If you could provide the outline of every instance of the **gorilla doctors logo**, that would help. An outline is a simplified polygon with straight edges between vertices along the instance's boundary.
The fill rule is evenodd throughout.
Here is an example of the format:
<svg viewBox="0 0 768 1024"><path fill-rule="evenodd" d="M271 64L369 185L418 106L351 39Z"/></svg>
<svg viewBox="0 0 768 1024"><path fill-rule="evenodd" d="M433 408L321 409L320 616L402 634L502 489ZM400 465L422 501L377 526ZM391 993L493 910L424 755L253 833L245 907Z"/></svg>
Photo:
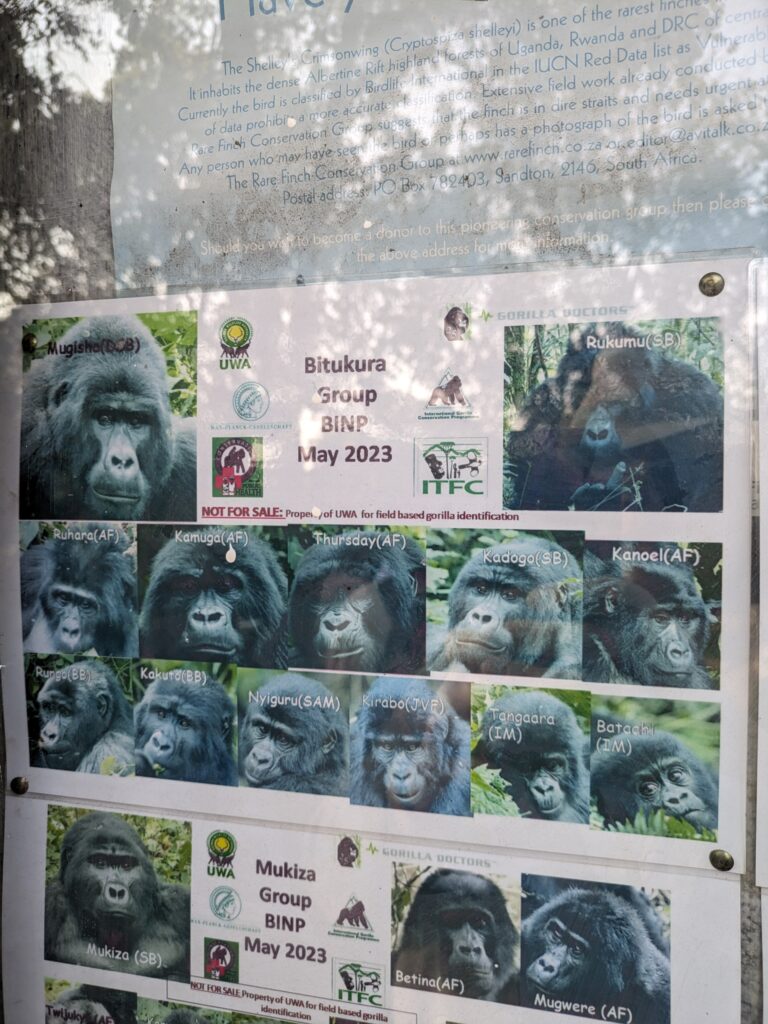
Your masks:
<svg viewBox="0 0 768 1024"><path fill-rule="evenodd" d="M452 496L457 495L481 496L486 493L485 471L487 463L487 438L438 439L416 439L414 457L414 494L426 495Z"/></svg>
<svg viewBox="0 0 768 1024"><path fill-rule="evenodd" d="M259 438L250 438L238 437L232 438L214 437L212 441L213 447L212 455L213 467L212 493L214 497L233 497L258 498L263 496L263 440Z"/></svg>
<svg viewBox="0 0 768 1024"><path fill-rule="evenodd" d="M234 879L235 875L232 866L237 847L236 839L228 832L221 830L213 831L207 838L207 847L209 855L208 874L212 876L230 878Z"/></svg>
<svg viewBox="0 0 768 1024"><path fill-rule="evenodd" d="M336 998L340 1001L352 1003L356 1005L366 1004L380 1007L382 1003L382 988L383 968L379 965L375 965L342 959L334 959L334 989Z"/></svg>
<svg viewBox="0 0 768 1024"><path fill-rule="evenodd" d="M224 370L231 369L249 369L250 365L247 355L253 336L252 326L248 321L242 318L228 318L221 326L219 330L219 338L222 350L220 358L220 368Z"/></svg>

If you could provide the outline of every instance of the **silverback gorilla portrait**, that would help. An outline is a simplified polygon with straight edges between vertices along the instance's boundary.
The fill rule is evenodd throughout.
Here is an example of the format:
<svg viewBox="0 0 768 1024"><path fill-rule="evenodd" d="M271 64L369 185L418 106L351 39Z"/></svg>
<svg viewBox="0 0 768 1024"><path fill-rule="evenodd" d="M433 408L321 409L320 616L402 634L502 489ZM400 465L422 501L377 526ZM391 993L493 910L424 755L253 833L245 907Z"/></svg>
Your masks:
<svg viewBox="0 0 768 1024"><path fill-rule="evenodd" d="M697 831L704 829L716 831L718 823L718 787L716 775L681 741L669 733L658 731L651 735L633 735L631 752L610 749L593 751L591 759L591 787L598 813L603 816L606 827L634 824L637 814L646 819L660 811L666 816L689 823Z"/></svg>
<svg viewBox="0 0 768 1024"><path fill-rule="evenodd" d="M260 689L249 693L249 702L240 723L239 738L240 776L249 787L335 796L348 796L348 720L336 697L321 683L308 677L287 673L275 677Z"/></svg>
<svg viewBox="0 0 768 1024"><path fill-rule="evenodd" d="M670 1024L670 967L668 946L652 916L656 913L642 893L627 887L587 885L523 876L524 891L521 960L521 993L523 1005L546 1010L561 1010L563 1001L612 1010L622 1008L629 1011L634 1024ZM544 900L535 899L539 881L544 885ZM626 1014L603 1019L631 1019ZM534 906L533 912L528 911L529 900Z"/></svg>
<svg viewBox="0 0 768 1024"><path fill-rule="evenodd" d="M159 880L149 855L137 832L119 815L93 811L71 824L63 839L58 876L47 884L45 898L45 958L60 962L181 981L189 980L190 898L187 888Z"/></svg>
<svg viewBox="0 0 768 1024"><path fill-rule="evenodd" d="M522 815L543 820L589 823L589 773L586 761L588 742L572 709L560 699L541 691L517 692L512 691L496 699L483 714L481 746L475 753L475 761L486 756L489 767L499 770L509 793Z"/></svg>
<svg viewBox="0 0 768 1024"><path fill-rule="evenodd" d="M141 321L132 315L86 317L68 330L44 358L35 359L23 382L20 518L104 519L109 520L193 520L196 514L196 449L195 426L172 414L169 399L170 383L161 347Z"/></svg>
<svg viewBox="0 0 768 1024"><path fill-rule="evenodd" d="M443 814L470 815L470 728L447 701L423 680L382 678L376 681L365 696L351 732L350 773L350 799L353 804Z"/></svg>
<svg viewBox="0 0 768 1024"><path fill-rule="evenodd" d="M222 785L238 785L233 751L236 716L235 705L220 683L206 675L202 681L192 680L187 669L175 669L161 674L151 683L135 711L136 775L172 780Z"/></svg>
<svg viewBox="0 0 768 1024"><path fill-rule="evenodd" d="M33 742L36 730L38 737L31 761L34 766L90 773L133 774L133 711L117 679L104 662L85 660L55 671L50 674L37 695L37 731L33 718L30 723L30 736Z"/></svg>
<svg viewBox="0 0 768 1024"><path fill-rule="evenodd" d="M400 942L392 957L392 981L395 985L417 989L430 990L439 982L446 994L501 1003L516 1003L518 995L518 975L517 960L518 932L511 919L504 896L496 883L477 874L453 869L437 869L428 874L414 896L406 917Z"/></svg>
<svg viewBox="0 0 768 1024"><path fill-rule="evenodd" d="M604 562L588 551L585 557L585 583L583 625L583 677L585 681L705 689L715 688L715 682L702 663L709 641L713 615L701 594L691 567L679 565Z"/></svg>
<svg viewBox="0 0 768 1024"><path fill-rule="evenodd" d="M557 543L539 537L522 535L513 541L487 548L473 556L461 569L451 587L448 598L448 630L430 629L430 670L481 674L581 678L581 569L576 559Z"/></svg>
<svg viewBox="0 0 768 1024"><path fill-rule="evenodd" d="M513 483L505 501L508 507L526 509L557 509L708 512L722 509L723 463L723 398L715 381L693 366L655 347L648 335L622 323L593 324L572 334L555 376L534 387L526 397L507 440L508 474Z"/></svg>
<svg viewBox="0 0 768 1024"><path fill-rule="evenodd" d="M295 652L289 663L298 667L324 669L340 672L387 672L405 674L422 672L424 665L425 616L425 553L414 540L399 533L357 532L327 535L307 549L298 564L289 599L289 625Z"/></svg>
<svg viewBox="0 0 768 1024"><path fill-rule="evenodd" d="M118 657L137 657L138 651L137 596L135 550L125 532L117 527L106 527L115 536L112 542L95 542L88 540L53 539L30 547L21 554L21 591L24 650L39 653L73 653L85 652ZM104 529L96 524L88 524L87 530Z"/></svg>
<svg viewBox="0 0 768 1024"><path fill-rule="evenodd" d="M247 543L229 544L219 528L201 527L190 530L191 538L169 539L154 558L140 616L140 648L142 657L205 661L228 661L243 666L278 668L286 665L284 633L287 586L285 575L268 543L249 531Z"/></svg>

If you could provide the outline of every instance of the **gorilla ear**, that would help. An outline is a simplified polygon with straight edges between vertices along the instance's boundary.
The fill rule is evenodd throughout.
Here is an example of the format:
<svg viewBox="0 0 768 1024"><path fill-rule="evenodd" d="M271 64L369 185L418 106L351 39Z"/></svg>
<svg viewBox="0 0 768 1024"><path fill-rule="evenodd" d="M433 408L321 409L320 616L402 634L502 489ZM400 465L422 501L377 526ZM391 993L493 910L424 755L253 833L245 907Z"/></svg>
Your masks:
<svg viewBox="0 0 768 1024"><path fill-rule="evenodd" d="M604 591L603 600L603 604L605 613L611 615L617 611L619 606L619 588L615 586L610 586Z"/></svg>
<svg viewBox="0 0 768 1024"><path fill-rule="evenodd" d="M330 753L338 743L338 737L335 730L331 730L326 736L321 748L323 753L326 754Z"/></svg>
<svg viewBox="0 0 768 1024"><path fill-rule="evenodd" d="M97 711L100 717L105 720L111 718L112 708L112 701L110 695L107 693L100 693L95 700Z"/></svg>
<svg viewBox="0 0 768 1024"><path fill-rule="evenodd" d="M223 737L225 738L229 735L232 725L232 716L228 714L223 714L221 722L221 732Z"/></svg>
<svg viewBox="0 0 768 1024"><path fill-rule="evenodd" d="M555 586L555 596L557 603L562 610L568 605L570 597L570 592L568 584L562 581Z"/></svg>

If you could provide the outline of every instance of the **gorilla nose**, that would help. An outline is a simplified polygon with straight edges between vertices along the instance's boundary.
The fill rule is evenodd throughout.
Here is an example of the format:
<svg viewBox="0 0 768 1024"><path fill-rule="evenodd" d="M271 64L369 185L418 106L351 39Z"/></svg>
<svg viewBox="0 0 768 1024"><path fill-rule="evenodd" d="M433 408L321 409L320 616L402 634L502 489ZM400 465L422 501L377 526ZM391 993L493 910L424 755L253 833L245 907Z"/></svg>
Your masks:
<svg viewBox="0 0 768 1024"><path fill-rule="evenodd" d="M593 441L603 441L607 440L608 436L608 430L604 428L596 431L593 429L589 429L587 432L589 438Z"/></svg>
<svg viewBox="0 0 768 1024"><path fill-rule="evenodd" d="M691 652L689 647L681 643L674 643L670 644L667 651L669 659L674 662L688 662L691 658Z"/></svg>
<svg viewBox="0 0 768 1024"><path fill-rule="evenodd" d="M220 622L223 618L223 612L219 610L214 610L198 609L193 612L192 617L195 622L202 625L214 625Z"/></svg>
<svg viewBox="0 0 768 1024"><path fill-rule="evenodd" d="M163 734L159 734L155 733L150 739L150 743L154 751L158 753L165 753L172 749L172 744L168 738Z"/></svg>
<svg viewBox="0 0 768 1024"><path fill-rule="evenodd" d="M326 619L323 621L323 625L329 632L338 631L343 631L349 627L350 623L349 618L338 620Z"/></svg>
<svg viewBox="0 0 768 1024"><path fill-rule="evenodd" d="M480 625L487 626L494 624L499 620L493 612L473 610L470 615L470 620Z"/></svg>
<svg viewBox="0 0 768 1024"><path fill-rule="evenodd" d="M677 807L682 804L687 804L690 799L690 794L685 790L681 790L678 794L668 796L665 802L668 807Z"/></svg>
<svg viewBox="0 0 768 1024"><path fill-rule="evenodd" d="M79 625L73 626L69 626L63 625L61 631L64 638L69 641L74 641L78 639L80 635L80 629Z"/></svg>
<svg viewBox="0 0 768 1024"><path fill-rule="evenodd" d="M117 884L109 884L107 888L107 896L111 903L121 903L126 901L128 894L125 886Z"/></svg>

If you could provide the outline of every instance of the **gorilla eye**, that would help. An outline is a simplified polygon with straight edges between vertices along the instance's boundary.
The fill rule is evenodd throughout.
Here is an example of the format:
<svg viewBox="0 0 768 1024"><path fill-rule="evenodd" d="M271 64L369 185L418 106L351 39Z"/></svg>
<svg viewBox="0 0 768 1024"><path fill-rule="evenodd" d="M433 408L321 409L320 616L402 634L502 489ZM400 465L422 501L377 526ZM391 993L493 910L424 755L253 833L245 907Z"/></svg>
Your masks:
<svg viewBox="0 0 768 1024"><path fill-rule="evenodd" d="M195 577L191 576L178 576L172 580L171 586L173 590L181 594L188 596L196 595L199 589L198 583Z"/></svg>
<svg viewBox="0 0 768 1024"><path fill-rule="evenodd" d="M678 765L669 769L667 774L670 781L674 783L683 783L687 778L687 774L683 767Z"/></svg>
<svg viewBox="0 0 768 1024"><path fill-rule="evenodd" d="M658 611L653 614L652 618L659 624L665 624L670 621L670 617L668 613L662 611Z"/></svg>
<svg viewBox="0 0 768 1024"><path fill-rule="evenodd" d="M156 711L156 716L160 719L165 719L167 716L165 709L159 707Z"/></svg>
<svg viewBox="0 0 768 1024"><path fill-rule="evenodd" d="M571 956L575 959L579 959L583 957L586 951L579 945L575 943L569 943L569 949Z"/></svg>
<svg viewBox="0 0 768 1024"><path fill-rule="evenodd" d="M652 781L647 781L639 784L638 789L639 793L644 797L648 798L653 796L657 792L658 784Z"/></svg>
<svg viewBox="0 0 768 1024"><path fill-rule="evenodd" d="M385 751L391 751L394 749L394 745L391 741L385 740L377 740L377 746L381 749Z"/></svg>
<svg viewBox="0 0 768 1024"><path fill-rule="evenodd" d="M125 857L120 860L119 865L120 868L125 871L128 871L135 867L136 863L134 859L129 857Z"/></svg>
<svg viewBox="0 0 768 1024"><path fill-rule="evenodd" d="M178 722L179 726L184 729L190 728L192 723L188 718L181 716L183 717L179 717Z"/></svg>
<svg viewBox="0 0 768 1024"><path fill-rule="evenodd" d="M89 862L95 867L99 869L104 869L107 865L107 858L102 855L94 855L93 857L89 858Z"/></svg>
<svg viewBox="0 0 768 1024"><path fill-rule="evenodd" d="M487 594L489 588L486 582L476 581L472 586L476 593L481 594Z"/></svg>
<svg viewBox="0 0 768 1024"><path fill-rule="evenodd" d="M111 426L113 422L113 419L110 413L103 411L96 414L96 419L99 425L99 426L106 427Z"/></svg>
<svg viewBox="0 0 768 1024"><path fill-rule="evenodd" d="M216 588L218 591L224 593L232 591L239 588L239 582L236 577L228 575L227 576L223 576L217 581Z"/></svg>
<svg viewBox="0 0 768 1024"><path fill-rule="evenodd" d="M513 587L507 587L502 590L502 595L506 601L516 601L522 596L522 592L519 588Z"/></svg>
<svg viewBox="0 0 768 1024"><path fill-rule="evenodd" d="M414 752L420 749L421 745L420 741L409 741L405 744L407 752Z"/></svg>
<svg viewBox="0 0 768 1024"><path fill-rule="evenodd" d="M678 616L680 622L686 625L690 624L692 620L692 615L687 612L680 612Z"/></svg>
<svg viewBox="0 0 768 1024"><path fill-rule="evenodd" d="M137 429L147 425L147 419L143 414L133 413L127 418L127 422L130 427L134 429Z"/></svg>

